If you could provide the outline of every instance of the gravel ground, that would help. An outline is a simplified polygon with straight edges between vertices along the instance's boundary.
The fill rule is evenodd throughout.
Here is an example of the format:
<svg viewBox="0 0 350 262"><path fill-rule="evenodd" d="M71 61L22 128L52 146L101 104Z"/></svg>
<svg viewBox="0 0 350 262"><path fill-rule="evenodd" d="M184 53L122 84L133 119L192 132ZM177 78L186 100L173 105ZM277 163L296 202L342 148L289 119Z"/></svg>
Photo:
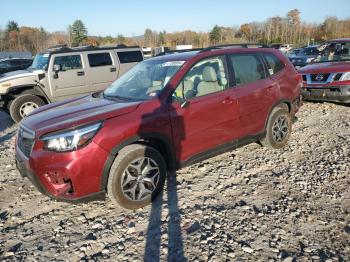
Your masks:
<svg viewBox="0 0 350 262"><path fill-rule="evenodd" d="M16 127L5 113L0 114L0 261L101 261L105 260L116 261L286 261L350 261L350 144L350 107L326 103L305 103L298 115L299 121L295 124L289 146L279 151L271 151L253 144L178 171L176 176L170 175L164 193L149 207L135 211L129 211L113 206L109 200L78 205L56 202L37 192L27 179L23 179L15 169L14 154L14 139Z"/></svg>

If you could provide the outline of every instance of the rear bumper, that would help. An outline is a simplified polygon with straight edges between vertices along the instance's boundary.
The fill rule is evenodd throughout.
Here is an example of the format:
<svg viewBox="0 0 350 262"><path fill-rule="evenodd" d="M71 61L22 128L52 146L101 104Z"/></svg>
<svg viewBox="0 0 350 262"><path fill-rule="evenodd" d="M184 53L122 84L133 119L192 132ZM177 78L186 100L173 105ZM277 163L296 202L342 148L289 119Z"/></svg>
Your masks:
<svg viewBox="0 0 350 262"><path fill-rule="evenodd" d="M342 103L350 103L350 85L346 85L348 86L338 86L318 87L304 86L302 89L302 95L305 100L322 101L326 101Z"/></svg>

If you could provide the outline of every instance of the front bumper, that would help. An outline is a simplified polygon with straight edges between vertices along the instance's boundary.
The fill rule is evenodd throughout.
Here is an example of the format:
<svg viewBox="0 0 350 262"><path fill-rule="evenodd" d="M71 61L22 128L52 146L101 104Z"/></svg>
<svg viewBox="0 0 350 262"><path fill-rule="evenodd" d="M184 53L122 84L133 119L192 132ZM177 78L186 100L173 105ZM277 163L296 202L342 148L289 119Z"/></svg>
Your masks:
<svg viewBox="0 0 350 262"><path fill-rule="evenodd" d="M342 86L329 86L325 87L305 86L302 89L302 95L305 100L320 101L325 101L343 103L350 103L350 85Z"/></svg>
<svg viewBox="0 0 350 262"><path fill-rule="evenodd" d="M35 152L35 146L29 160L16 145L16 165L22 177L27 177L40 192L56 200L71 202L84 202L94 200L105 199L105 191L101 191L100 184L103 167L108 154L97 145L92 142L87 146L77 151L64 153L57 153L39 150Z"/></svg>

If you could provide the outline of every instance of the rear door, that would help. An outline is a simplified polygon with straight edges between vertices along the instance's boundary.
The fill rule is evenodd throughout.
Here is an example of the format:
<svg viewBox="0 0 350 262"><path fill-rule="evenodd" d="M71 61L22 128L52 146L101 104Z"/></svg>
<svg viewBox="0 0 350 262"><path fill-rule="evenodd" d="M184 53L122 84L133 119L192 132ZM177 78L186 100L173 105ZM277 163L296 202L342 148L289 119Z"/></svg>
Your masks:
<svg viewBox="0 0 350 262"><path fill-rule="evenodd" d="M229 55L229 64L234 73L235 89L235 94L238 100L238 126L237 135L239 139L260 134L264 131L265 124L271 108L275 100L278 93L278 87L275 81L268 76L262 58L256 53L248 53L244 54L233 54Z"/></svg>
<svg viewBox="0 0 350 262"><path fill-rule="evenodd" d="M107 87L114 81L117 79L118 71L118 64L114 56L113 58L110 50L103 50L105 51L92 52L88 52L84 53L84 57L87 62L86 74L87 78L87 85L90 91L93 92L103 90Z"/></svg>
<svg viewBox="0 0 350 262"><path fill-rule="evenodd" d="M132 67L143 60L143 55L141 51L142 50L117 50L116 52L120 65L120 69L118 74L118 78L124 74L126 72Z"/></svg>
<svg viewBox="0 0 350 262"><path fill-rule="evenodd" d="M54 54L50 60L49 71L48 69L49 82L51 93L55 100L61 100L70 97L77 96L83 94L89 93L90 91L86 86L86 74L85 70L86 66L83 63L82 57L80 53L70 53L68 54ZM54 72L53 67L55 65L61 65L61 71L57 72L58 73Z"/></svg>

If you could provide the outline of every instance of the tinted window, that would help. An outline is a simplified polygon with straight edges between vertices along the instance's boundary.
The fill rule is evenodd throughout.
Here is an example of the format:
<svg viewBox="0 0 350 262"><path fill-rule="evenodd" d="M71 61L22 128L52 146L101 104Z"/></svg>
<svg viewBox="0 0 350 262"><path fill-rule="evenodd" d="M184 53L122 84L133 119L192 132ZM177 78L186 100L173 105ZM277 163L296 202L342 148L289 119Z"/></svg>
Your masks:
<svg viewBox="0 0 350 262"><path fill-rule="evenodd" d="M8 61L3 61L1 62L0 63L0 68L8 68L9 66L9 65Z"/></svg>
<svg viewBox="0 0 350 262"><path fill-rule="evenodd" d="M270 54L264 54L265 57L267 61L268 65L268 67L270 75L276 74L284 68L284 63L275 56L276 55Z"/></svg>
<svg viewBox="0 0 350 262"><path fill-rule="evenodd" d="M117 52L120 62L121 63L132 63L139 62L143 60L143 57L141 51L126 51L124 52Z"/></svg>
<svg viewBox="0 0 350 262"><path fill-rule="evenodd" d="M232 64L234 72L236 85L242 85L254 82L259 80L265 78L265 73L263 65L257 56L253 54L239 54L235 55L231 55L230 57Z"/></svg>
<svg viewBox="0 0 350 262"><path fill-rule="evenodd" d="M72 55L68 56L63 56L55 57L54 61L54 65L55 64L61 65L61 67L63 71L77 69L81 69L82 67L82 63L80 55Z"/></svg>
<svg viewBox="0 0 350 262"><path fill-rule="evenodd" d="M106 66L111 65L112 65L112 62L111 57L109 53L96 53L92 54L88 54L88 58L90 67Z"/></svg>
<svg viewBox="0 0 350 262"><path fill-rule="evenodd" d="M225 69L225 64L222 57L211 57L211 58L202 60L194 65L187 73L183 80L176 89L174 94L175 100L183 98L183 90L184 92L184 96L188 99L205 95L221 91L228 87L228 83L226 74Z"/></svg>
<svg viewBox="0 0 350 262"><path fill-rule="evenodd" d="M18 66L22 65L22 61L20 60L11 60L9 61L12 67L13 66Z"/></svg>

